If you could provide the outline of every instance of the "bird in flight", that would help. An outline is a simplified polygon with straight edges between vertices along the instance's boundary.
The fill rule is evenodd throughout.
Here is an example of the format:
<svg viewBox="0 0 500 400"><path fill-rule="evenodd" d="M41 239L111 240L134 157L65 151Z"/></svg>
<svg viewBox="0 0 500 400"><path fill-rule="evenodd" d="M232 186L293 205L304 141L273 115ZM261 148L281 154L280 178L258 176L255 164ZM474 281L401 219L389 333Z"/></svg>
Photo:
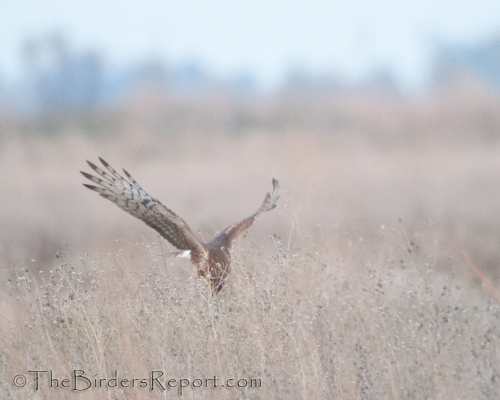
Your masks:
<svg viewBox="0 0 500 400"><path fill-rule="evenodd" d="M197 275L203 278L212 292L217 293L221 290L230 271L231 258L230 253L234 240L242 233L250 227L255 220L262 212L274 209L278 198L279 183L274 177L272 181L273 189L271 193L267 193L261 207L249 217L229 226L207 243L200 241L182 218L146 192L124 168L125 179L104 160L98 157L106 171L89 161L86 163L101 177L97 177L82 171L83 176L99 186L84 184L84 186L98 193L103 197L113 202L119 207L133 216L141 220L156 231L180 251L171 252L172 256L189 258L191 262L195 267Z"/></svg>

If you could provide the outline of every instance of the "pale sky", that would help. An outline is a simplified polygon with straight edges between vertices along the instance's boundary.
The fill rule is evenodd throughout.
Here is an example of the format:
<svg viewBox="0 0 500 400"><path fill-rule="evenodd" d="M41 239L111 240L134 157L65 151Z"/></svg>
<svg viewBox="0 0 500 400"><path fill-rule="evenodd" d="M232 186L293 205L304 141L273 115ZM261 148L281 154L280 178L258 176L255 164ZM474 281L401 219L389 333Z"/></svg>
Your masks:
<svg viewBox="0 0 500 400"><path fill-rule="evenodd" d="M0 6L0 81L21 78L20 46L24 39L54 32L65 33L74 51L96 49L104 54L108 66L136 63L146 58L158 57L173 65L195 59L200 61L210 70L222 76L247 71L255 75L262 85L278 84L290 67L300 67L315 73L332 73L350 79L362 77L376 68L390 68L404 85L412 86L421 81L427 71L432 49L439 43L456 43L473 44L500 33L500 0L384 0L376 1L360 0L338 1L316 0L140 0L18 0L2 2Z"/></svg>

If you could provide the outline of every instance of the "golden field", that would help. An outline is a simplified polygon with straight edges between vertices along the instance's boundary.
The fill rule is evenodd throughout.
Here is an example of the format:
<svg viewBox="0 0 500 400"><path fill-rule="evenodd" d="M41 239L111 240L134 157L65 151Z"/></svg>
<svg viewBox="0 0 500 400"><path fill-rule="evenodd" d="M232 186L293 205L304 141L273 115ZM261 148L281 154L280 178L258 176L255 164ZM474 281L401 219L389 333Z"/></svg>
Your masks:
<svg viewBox="0 0 500 400"><path fill-rule="evenodd" d="M372 399L490 399L500 396L500 317L498 288L500 251L500 96L487 90L472 89L411 100L365 93L309 96L292 93L241 100L223 93L193 99L161 93L134 93L116 109L24 119L2 115L0 137L1 202L0 215L0 392L5 399L104 398L116 399L179 398L179 387L151 388L151 371L163 371L164 377L191 382L182 392L182 399L367 398ZM281 196L276 210L263 214L234 247L233 272L220 295L210 296L204 284L194 277L188 261L164 256L173 248L148 227L84 187L80 170L90 171L84 160L96 162L99 155L117 169L124 167L150 193L186 220L193 230L206 240L228 225L256 211L275 176L281 182ZM85 371L86 377L105 380L82 391L61 387L64 377L72 384L73 371ZM145 386L106 387L116 372L119 379L146 379ZM36 391L33 370L53 371L58 387L43 373ZM22 389L13 382L20 373L27 378ZM228 387L228 380L245 383L247 387ZM212 387L216 376L225 387ZM203 387L191 386L199 378Z"/></svg>

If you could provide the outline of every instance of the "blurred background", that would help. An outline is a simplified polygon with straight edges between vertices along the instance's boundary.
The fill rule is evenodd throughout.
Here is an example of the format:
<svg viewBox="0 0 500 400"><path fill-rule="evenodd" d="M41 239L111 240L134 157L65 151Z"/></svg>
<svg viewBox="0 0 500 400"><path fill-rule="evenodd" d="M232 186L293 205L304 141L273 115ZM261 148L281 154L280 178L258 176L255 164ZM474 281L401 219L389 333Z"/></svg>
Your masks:
<svg viewBox="0 0 500 400"><path fill-rule="evenodd" d="M496 282L499 258L500 216L498 201L500 194L500 3L493 1L336 1L316 0L280 1L130 1L112 2L71 0L66 2L21 0L0 6L0 265L4 271L35 261L43 268L57 262L56 253L63 250L75 257L87 252L107 252L116 247L115 239L133 243L157 238L155 233L81 185L84 181L78 170L90 171L85 162L101 156L117 169L124 167L152 194L180 215L206 239L229 224L254 212L271 186L271 177L280 178L283 193L278 215L264 215L253 232L312 237L333 244L346 239L385 241L385 232L401 225L413 235L429 231L444 260L457 249L470 255Z"/></svg>

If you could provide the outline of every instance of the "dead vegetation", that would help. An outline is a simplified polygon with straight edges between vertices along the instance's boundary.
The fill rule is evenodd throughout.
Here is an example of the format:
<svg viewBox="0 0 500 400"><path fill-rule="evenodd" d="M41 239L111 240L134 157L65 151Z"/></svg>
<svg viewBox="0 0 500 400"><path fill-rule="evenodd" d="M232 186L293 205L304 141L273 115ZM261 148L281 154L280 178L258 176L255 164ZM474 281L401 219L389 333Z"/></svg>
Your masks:
<svg viewBox="0 0 500 400"><path fill-rule="evenodd" d="M20 399L35 395L31 370L51 370L59 385L79 369L91 378L120 379L148 378L153 371L161 371L170 379L234 379L247 387L185 387L181 397L197 399L348 398L470 399L499 397L500 333L498 295L500 160L499 124L494 118L483 119L481 111L498 109L497 100L489 95L475 102L472 95L463 103L434 99L435 103L401 104L394 99L379 103L374 99L323 99L303 104L269 99L245 105L212 100L206 108L213 114L204 125L204 115L195 111L204 104L176 104L187 112L170 119L162 104L152 108L139 101L101 136L90 136L73 123L53 137L22 133L17 122L2 130L0 166L2 171L0 251L2 293L0 299L0 376L2 399ZM236 244L231 279L219 296L210 297L204 283L192 277L192 267L186 262L163 257L171 246L142 224L83 188L77 172L98 155L126 168L143 187L185 219L204 239L256 208L272 177L279 177L283 191L277 212L262 216ZM77 393L68 388L51 388L48 373L41 375L38 398L176 398L180 388L121 387L92 387ZM27 376L27 386L18 389L13 382L18 373ZM460 115L461 125L454 125L452 115ZM271 106L284 121L274 120ZM233 128L236 116L241 120L236 133ZM260 387L248 387L255 379L260 380ZM196 118L186 122L182 115ZM175 125L180 132L167 131Z"/></svg>

